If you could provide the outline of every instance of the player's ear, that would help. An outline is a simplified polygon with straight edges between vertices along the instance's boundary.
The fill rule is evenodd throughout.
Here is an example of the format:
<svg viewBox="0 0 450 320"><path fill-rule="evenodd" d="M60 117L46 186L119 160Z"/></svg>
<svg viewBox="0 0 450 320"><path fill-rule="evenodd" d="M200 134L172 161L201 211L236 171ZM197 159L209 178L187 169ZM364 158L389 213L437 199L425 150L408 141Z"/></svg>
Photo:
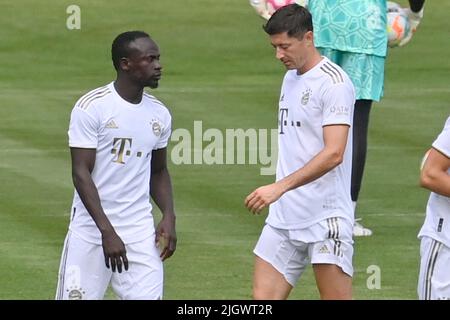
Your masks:
<svg viewBox="0 0 450 320"><path fill-rule="evenodd" d="M125 71L129 71L130 67L129 65L129 61L128 58L124 57L123 56L120 60L120 64L119 65L121 70Z"/></svg>
<svg viewBox="0 0 450 320"><path fill-rule="evenodd" d="M308 47L309 45L313 45L313 32L311 31L307 31L304 35L303 39L308 42Z"/></svg>

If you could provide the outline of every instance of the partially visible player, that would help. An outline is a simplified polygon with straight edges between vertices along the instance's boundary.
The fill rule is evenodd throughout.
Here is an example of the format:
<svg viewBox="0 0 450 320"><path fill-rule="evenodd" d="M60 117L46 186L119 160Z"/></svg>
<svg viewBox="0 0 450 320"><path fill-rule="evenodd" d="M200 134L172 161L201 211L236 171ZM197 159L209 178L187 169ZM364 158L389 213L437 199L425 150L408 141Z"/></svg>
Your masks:
<svg viewBox="0 0 450 320"><path fill-rule="evenodd" d="M366 159L369 116L373 101L379 101L383 95L384 79L384 67L387 50L387 16L386 0L342 0L338 1L318 0L308 1L308 7L313 17L315 31L315 43L321 53L335 63L342 67L352 80L356 90L356 101L354 110L353 129L353 150L351 196L355 209L359 197ZM410 6L407 10L410 22L411 32L399 45L405 45L411 38L418 26L423 15L424 0L409 0ZM372 230L355 221L353 236L372 236Z"/></svg>
<svg viewBox="0 0 450 320"><path fill-rule="evenodd" d="M296 4L291 4L276 11L264 27L275 50L275 54L288 70L285 75L281 90L278 114L279 144L279 156L276 175L276 182L256 189L245 198L245 205L253 214L270 205L269 214L255 250L255 263L253 293L254 299L286 299L307 266L312 264L321 299L352 299L353 211L350 195L351 165L351 127L355 99L353 86L349 78L341 68L320 54L314 46L312 17L306 9Z"/></svg>
<svg viewBox="0 0 450 320"><path fill-rule="evenodd" d="M429 198L426 210L426 217L419 234L421 241L420 254L421 258L418 288L418 295L421 300L450 300L450 274L449 270L450 262L450 117L448 117L444 129L434 142L431 149L428 153L421 172L420 182L423 187L432 191Z"/></svg>
<svg viewBox="0 0 450 320"><path fill-rule="evenodd" d="M293 3L297 3L304 6L305 1L297 0L249 0L251 5L256 11L260 16L267 20L268 20L275 11L283 6L285 6Z"/></svg>
<svg viewBox="0 0 450 320"><path fill-rule="evenodd" d="M175 219L170 178L166 162L166 148L171 131L171 115L165 106L153 96L144 92L144 87L157 88L162 72L159 48L146 32L132 31L118 35L112 45L112 59L117 75L116 80L86 94L78 100L72 111L69 129L69 143L72 159L72 174L75 190L69 228L66 238L60 266L56 299L102 299L109 283L120 299L162 299L163 289L163 261L172 255L176 246ZM150 195L164 214L155 231L150 201ZM158 251L158 243L165 244Z"/></svg>

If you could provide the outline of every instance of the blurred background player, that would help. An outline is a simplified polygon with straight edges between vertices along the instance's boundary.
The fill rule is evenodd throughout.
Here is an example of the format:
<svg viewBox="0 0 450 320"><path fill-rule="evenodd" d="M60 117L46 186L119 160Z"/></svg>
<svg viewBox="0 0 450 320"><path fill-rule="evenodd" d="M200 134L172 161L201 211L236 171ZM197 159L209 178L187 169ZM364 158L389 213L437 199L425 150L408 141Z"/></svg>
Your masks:
<svg viewBox="0 0 450 320"><path fill-rule="evenodd" d="M450 261L450 118L449 116L442 132L434 142L431 149L428 154L422 169L420 182L422 187L426 188L432 191L429 198L426 210L426 217L419 234L421 241L420 254L421 258L418 287L418 295L420 300L450 299L450 275L449 271Z"/></svg>
<svg viewBox="0 0 450 320"><path fill-rule="evenodd" d="M345 70L350 77L355 87L356 93L356 99L353 123L353 155L352 172L351 195L355 211L360 192L366 159L369 116L373 101L379 101L383 95L384 77L384 67L387 50L387 19L386 15L387 9L385 0L342 0L338 1L320 0L313 0L308 2L308 7L313 17L315 31L315 43L322 55L326 56ZM411 31L399 45L405 45L411 38L422 18L424 0L410 0L410 9L407 9L411 27ZM353 231L353 236L372 236L372 230L363 226L356 219Z"/></svg>

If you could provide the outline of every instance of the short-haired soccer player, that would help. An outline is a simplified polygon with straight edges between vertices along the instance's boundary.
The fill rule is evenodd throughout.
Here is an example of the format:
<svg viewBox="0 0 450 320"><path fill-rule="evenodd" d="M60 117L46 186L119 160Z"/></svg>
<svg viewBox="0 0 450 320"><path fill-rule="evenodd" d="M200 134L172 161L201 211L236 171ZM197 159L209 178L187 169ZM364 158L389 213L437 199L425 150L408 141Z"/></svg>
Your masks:
<svg viewBox="0 0 450 320"><path fill-rule="evenodd" d="M162 72L159 47L145 32L131 31L117 35L112 45L112 60L117 73L115 81L87 93L77 101L72 111L68 134L72 160L72 173L75 190L69 228L66 238L60 266L56 299L102 299L109 283L120 299L161 299L163 292L163 260L171 256L176 249L175 215L173 206L171 182L166 163L166 148L171 132L171 115L165 106L153 96L144 92L144 87L157 88ZM150 200L150 195L161 210L163 216L155 231Z"/></svg>
<svg viewBox="0 0 450 320"><path fill-rule="evenodd" d="M348 76L340 67L321 55L314 45L312 17L306 9L296 4L291 4L276 11L264 27L276 52L276 57L288 68L283 81L279 102L278 119L279 136L278 140L279 154L275 183L260 187L247 196L244 203L251 212L258 213L265 207L270 205L266 223L255 249L255 263L253 293L254 299L286 299L307 265L312 264L321 299L352 299L353 249L352 230L354 219L350 192L351 170L352 121L355 98L354 88Z"/></svg>

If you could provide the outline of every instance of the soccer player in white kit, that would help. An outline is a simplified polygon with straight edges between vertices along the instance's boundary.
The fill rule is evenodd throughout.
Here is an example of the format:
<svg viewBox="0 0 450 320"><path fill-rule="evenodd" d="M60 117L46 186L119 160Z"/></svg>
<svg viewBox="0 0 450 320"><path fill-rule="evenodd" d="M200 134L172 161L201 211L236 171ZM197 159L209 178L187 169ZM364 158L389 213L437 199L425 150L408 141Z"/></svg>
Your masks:
<svg viewBox="0 0 450 320"><path fill-rule="evenodd" d="M165 106L153 96L144 92L144 87L157 88L162 72L159 48L149 35L140 31L130 31L118 35L112 45L112 60L117 73L115 81L89 92L79 99L72 110L68 134L72 160L72 173L75 189L69 228L62 253L56 299L102 299L109 284L120 299L161 299L163 292L163 261L172 255L176 247L175 216L173 205L171 181L166 163L166 148L171 132L171 115ZM150 200L150 195L161 210L163 216L155 231Z"/></svg>
<svg viewBox="0 0 450 320"><path fill-rule="evenodd" d="M268 218L255 249L255 263L253 293L254 299L286 299L308 264L312 264L321 299L352 299L353 211L350 193L351 167L352 124L355 95L353 86L349 78L341 68L320 54L314 46L311 14L304 8L296 4L291 4L276 11L264 27L276 52L276 56L288 70L284 78L280 94L278 118L279 138L279 156L277 165L276 182L256 189L245 200L246 207L254 213L258 213L265 207L270 205Z"/></svg>
<svg viewBox="0 0 450 320"><path fill-rule="evenodd" d="M433 143L422 169L420 182L422 186L432 191L429 198L426 211L426 217L423 225L419 233L419 237L421 241L420 253L421 259L418 286L418 293L419 299L423 300L450 299L450 197L450 118L449 116L442 132Z"/></svg>

